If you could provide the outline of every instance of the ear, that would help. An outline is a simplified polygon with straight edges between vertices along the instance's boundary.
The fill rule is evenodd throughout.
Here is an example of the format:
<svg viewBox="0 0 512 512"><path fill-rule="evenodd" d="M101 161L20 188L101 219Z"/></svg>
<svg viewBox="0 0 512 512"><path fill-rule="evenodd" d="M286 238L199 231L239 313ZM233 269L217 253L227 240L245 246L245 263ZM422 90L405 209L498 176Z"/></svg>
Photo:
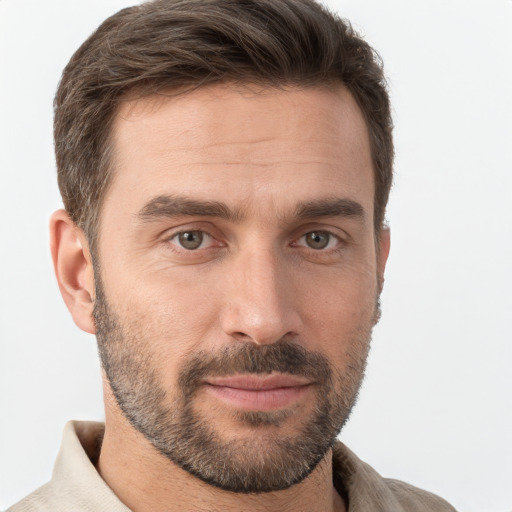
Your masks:
<svg viewBox="0 0 512 512"><path fill-rule="evenodd" d="M50 238L51 252L56 276L61 294L67 307L71 314L76 325L83 330L91 334L95 334L95 327L92 314L94 303L94 276L92 260L86 238L82 230L76 226L65 210L58 210L52 216L50 222Z"/></svg>
<svg viewBox="0 0 512 512"><path fill-rule="evenodd" d="M390 250L390 230L388 226L383 226L380 231L378 235L377 256L377 273L379 285L379 295L382 291L384 280L384 274L386 265Z"/></svg>

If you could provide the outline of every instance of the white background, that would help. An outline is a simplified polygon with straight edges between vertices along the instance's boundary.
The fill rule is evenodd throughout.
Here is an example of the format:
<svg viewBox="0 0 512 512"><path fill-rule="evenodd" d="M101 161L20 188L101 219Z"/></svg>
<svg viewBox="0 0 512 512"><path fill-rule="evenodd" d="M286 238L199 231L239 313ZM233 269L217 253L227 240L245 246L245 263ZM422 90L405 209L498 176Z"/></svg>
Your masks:
<svg viewBox="0 0 512 512"><path fill-rule="evenodd" d="M396 128L396 178L388 214L392 232L392 247L383 299L383 319L376 330L367 376L358 406L341 438L361 457L386 476L402 479L440 494L464 512L512 512L512 267L512 0L331 0L330 4L355 25L382 54L390 82ZM0 0L0 510L48 480L64 423L69 419L102 419L99 368L94 339L76 329L59 296L50 265L47 224L50 213L60 206L52 147L52 98L62 69L78 45L108 15L129 4L124 0Z"/></svg>

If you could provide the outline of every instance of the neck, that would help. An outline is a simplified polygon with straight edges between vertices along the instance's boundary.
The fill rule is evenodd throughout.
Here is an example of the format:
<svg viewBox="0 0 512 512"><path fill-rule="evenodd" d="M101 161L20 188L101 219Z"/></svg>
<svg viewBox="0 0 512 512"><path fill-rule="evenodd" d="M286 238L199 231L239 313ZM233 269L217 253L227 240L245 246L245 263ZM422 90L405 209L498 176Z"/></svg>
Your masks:
<svg viewBox="0 0 512 512"><path fill-rule="evenodd" d="M105 433L97 468L101 476L121 501L134 512L178 512L193 511L226 512L243 510L249 512L263 511L267 512L307 510L311 512L346 512L346 507L333 485L332 464L332 452L330 451L318 466L306 479L286 490L257 494L241 494L225 491L207 484L185 471L159 453L144 437L130 425L118 409L112 396L105 396L106 416Z"/></svg>

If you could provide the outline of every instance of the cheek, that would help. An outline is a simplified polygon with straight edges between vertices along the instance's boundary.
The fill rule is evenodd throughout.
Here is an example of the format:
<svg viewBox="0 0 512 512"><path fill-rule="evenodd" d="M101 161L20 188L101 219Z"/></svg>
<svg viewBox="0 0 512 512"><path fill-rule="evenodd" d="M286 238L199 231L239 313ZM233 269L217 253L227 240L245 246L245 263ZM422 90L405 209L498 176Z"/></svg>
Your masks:
<svg viewBox="0 0 512 512"><path fill-rule="evenodd" d="M189 360L191 356L199 350L203 349L218 316L218 310L214 298L193 283L180 281L175 279L160 277L146 276L142 279L125 282L123 287L118 280L116 288L112 287L108 296L111 307L117 312L125 337L134 349L147 355L153 368L160 376L166 388L174 386L183 362Z"/></svg>
<svg viewBox="0 0 512 512"><path fill-rule="evenodd" d="M307 338L317 345L316 349L324 352L335 358L344 358L345 353L360 345L366 344L369 339L374 322L376 312L377 296L377 278L369 272L349 276L338 276L332 279L329 284L317 289L307 300L307 305L304 309L303 318L307 333Z"/></svg>
<svg viewBox="0 0 512 512"><path fill-rule="evenodd" d="M308 279L302 279L302 286L303 294L309 307L326 318L338 318L342 322L353 320L357 321L360 315L364 315L369 308L374 308L378 286L375 265L369 264L348 264L338 269L328 269Z"/></svg>
<svg viewBox="0 0 512 512"><path fill-rule="evenodd" d="M204 328L205 321L214 316L215 306L215 297L214 288L203 273L190 268L182 269L168 265L149 265L136 267L132 266L126 270L117 268L111 275L112 288L107 290L107 297L113 297L118 305L118 311L124 311L126 316L131 316L147 329L160 330L163 337L171 336L173 332L192 336L201 333Z"/></svg>

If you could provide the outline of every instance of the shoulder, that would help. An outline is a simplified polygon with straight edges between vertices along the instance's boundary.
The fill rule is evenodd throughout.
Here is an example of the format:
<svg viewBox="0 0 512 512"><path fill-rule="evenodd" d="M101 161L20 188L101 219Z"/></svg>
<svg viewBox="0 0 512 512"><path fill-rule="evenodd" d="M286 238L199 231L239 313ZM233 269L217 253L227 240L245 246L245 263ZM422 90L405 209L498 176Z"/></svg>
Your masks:
<svg viewBox="0 0 512 512"><path fill-rule="evenodd" d="M342 443L338 442L334 445L333 456L333 473L336 487L346 498L349 504L349 512L457 512L452 506L439 496L399 480L384 478L368 464L360 459Z"/></svg>
<svg viewBox="0 0 512 512"><path fill-rule="evenodd" d="M429 511L436 512L456 512L455 508L442 498L430 492L424 490L402 481L394 479L382 478L389 489L403 508L405 510L409 512L425 512Z"/></svg>
<svg viewBox="0 0 512 512"><path fill-rule="evenodd" d="M6 512L57 512L58 509L54 509L55 503L50 498L51 494L48 489L50 484L46 484L41 487L30 494L17 503L6 510Z"/></svg>
<svg viewBox="0 0 512 512"><path fill-rule="evenodd" d="M93 463L101 444L104 427L102 423L92 422L79 422L71 421L66 424L59 453L55 462L51 480L10 508L5 512L96 512L100 510L104 512L130 512L101 478Z"/></svg>

